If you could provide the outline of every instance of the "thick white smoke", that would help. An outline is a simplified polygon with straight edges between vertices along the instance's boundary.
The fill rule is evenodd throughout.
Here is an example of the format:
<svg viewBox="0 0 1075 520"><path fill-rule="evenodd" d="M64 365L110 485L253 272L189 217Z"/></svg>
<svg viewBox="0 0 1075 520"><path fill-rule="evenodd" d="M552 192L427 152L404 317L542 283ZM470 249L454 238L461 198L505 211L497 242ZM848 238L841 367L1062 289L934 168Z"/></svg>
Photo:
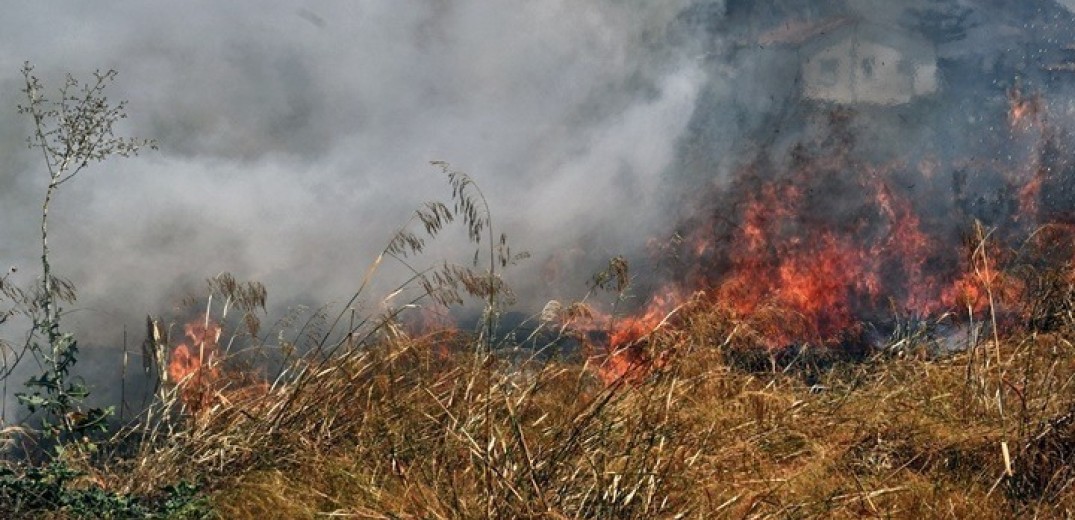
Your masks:
<svg viewBox="0 0 1075 520"><path fill-rule="evenodd" d="M299 9L293 2L252 0L235 2L101 3L36 2L7 12L0 22L0 145L6 161L0 171L0 265L19 265L18 281L29 285L37 274L37 214L46 174L22 141L28 126L13 111L20 98L22 60L32 61L46 85L57 86L66 71L83 78L97 68L120 71L109 96L130 101L124 134L157 139L161 151L95 166L62 190L53 207L52 238L55 270L78 286L80 298L67 322L87 345L116 348L127 326L132 346L140 341L143 315L167 313L184 297L203 289L202 280L222 272L265 283L276 312L293 303L321 304L344 301L357 286L365 268L419 203L448 197L447 180L427 161L444 160L471 174L488 197L496 224L518 249L532 251L533 258L508 275L522 297L520 311L536 313L545 297L572 297L584 292L583 282L607 257L639 249L651 229L672 224L659 204L662 176L675 159L677 141L689 123L696 97L706 80L699 43L679 33L675 21L688 2L628 2L609 0L517 2L388 0L330 1ZM470 258L458 232L434 253L462 262ZM116 371L114 355L95 363L105 372Z"/></svg>

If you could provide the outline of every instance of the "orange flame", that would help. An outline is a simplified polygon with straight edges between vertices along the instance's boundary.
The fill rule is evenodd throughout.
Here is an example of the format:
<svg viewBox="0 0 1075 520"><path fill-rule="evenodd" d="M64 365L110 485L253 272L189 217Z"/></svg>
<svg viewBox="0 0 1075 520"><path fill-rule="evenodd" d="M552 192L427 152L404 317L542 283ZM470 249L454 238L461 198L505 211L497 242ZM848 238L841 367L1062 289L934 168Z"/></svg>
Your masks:
<svg viewBox="0 0 1075 520"><path fill-rule="evenodd" d="M664 291L653 296L643 312L636 316L627 317L617 320L608 315L597 313L585 321L588 325L576 324L576 329L600 329L606 331L608 335L607 344L594 355L596 375L607 385L611 386L620 382L635 384L642 382L648 374L663 367L668 361L668 352L656 354L647 351L648 339L673 312L676 306L685 299L670 286Z"/></svg>
<svg viewBox="0 0 1075 520"><path fill-rule="evenodd" d="M221 326L204 317L186 324L184 329L187 342L177 345L172 352L168 367L168 375L180 390L180 398L184 405L195 414L211 406L215 398L215 391L221 379L221 373L216 361L219 355L218 342L221 332Z"/></svg>
<svg viewBox="0 0 1075 520"><path fill-rule="evenodd" d="M1038 95L1027 96L1022 93L1021 89L1017 87L1009 88L1007 92L1009 103L1009 122L1013 130L1027 130L1032 126L1040 123L1040 116L1044 113L1042 98Z"/></svg>
<svg viewBox="0 0 1075 520"><path fill-rule="evenodd" d="M222 326L203 316L184 326L186 341L175 346L172 351L167 369L169 378L178 387L180 400L187 410L195 417L201 417L206 410L219 403L230 405L245 403L249 410L257 407L256 399L269 393L269 385L257 375L234 370L228 371L222 367L222 353L219 348Z"/></svg>
<svg viewBox="0 0 1075 520"><path fill-rule="evenodd" d="M893 313L919 318L936 317L952 310L965 316L968 309L978 320L987 311L1019 318L1028 284L1013 268L1016 260L1004 245L1034 232L1042 242L1075 244L1075 211L1039 207L1049 183L1065 170L1056 167L1058 132L1048 124L1047 109L1040 96L1026 96L1018 88L1008 91L1011 138L1026 153L1010 157L1011 163L966 163L973 167L1000 168L990 171L1007 184L1000 186L991 229L1001 231L960 247L958 226L970 226L983 204L965 198L959 172L953 174L954 191L948 195L939 160L921 158L914 167L898 161L873 166L855 158L850 112L837 110L830 116L830 134L793 148L788 166L776 166L767 155L741 169L729 185L718 187L713 215L697 214L685 233L676 235L683 267L637 315L616 322L604 317L608 340L599 375L607 382L636 377L661 363L641 347L669 310L684 302L684 296L700 290L707 295L705 303L753 326L763 337L761 345L773 349L804 342L833 346L843 344L866 322L891 319ZM1049 262L1071 262L1075 254L1073 250L1051 255ZM1043 223L1051 226L1047 237L1035 230ZM931 205L945 196L951 207Z"/></svg>

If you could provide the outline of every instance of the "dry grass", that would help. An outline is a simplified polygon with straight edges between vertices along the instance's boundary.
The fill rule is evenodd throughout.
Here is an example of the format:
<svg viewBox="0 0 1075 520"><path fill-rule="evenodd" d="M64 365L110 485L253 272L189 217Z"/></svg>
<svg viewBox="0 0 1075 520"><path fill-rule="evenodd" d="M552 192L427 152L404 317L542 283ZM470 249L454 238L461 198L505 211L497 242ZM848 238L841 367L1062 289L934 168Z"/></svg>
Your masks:
<svg viewBox="0 0 1075 520"><path fill-rule="evenodd" d="M104 477L116 489L147 491L162 483L197 477L207 484L216 511L224 518L309 518L326 515L362 518L848 518L852 517L957 518L1070 517L1075 511L1071 464L1075 456L1075 350L1071 328L1002 339L996 364L994 345L982 343L973 350L933 359L904 338L902 353L839 363L809 375L794 367L781 373L745 369L736 363L737 324L710 308L685 308L675 323L649 338L646 348L670 353L661 369L638 382L604 385L585 362L566 360L512 362L475 353L466 335L443 333L414 337L388 330L370 345L345 349L332 358L306 358L291 368L299 375L266 391L225 390L211 408L172 423L174 430L143 441L140 453Z"/></svg>
<svg viewBox="0 0 1075 520"><path fill-rule="evenodd" d="M498 344L494 323L502 295L496 271L460 270L446 264L442 269L413 272L422 294L399 310L425 298L449 305L466 293L486 303L485 323L473 336L446 328L408 334L393 310L385 318L325 320L323 329L277 347L287 353L281 378L260 379L222 355L207 355L205 334L192 335L184 372L189 374L194 352L216 364L185 378L174 376L127 438L128 454L92 475L109 490L148 495L167 483L200 481L221 518L698 518L1006 518L1075 516L1075 319L1072 269L1025 269L1020 303L999 314L993 302L1004 296L984 266L969 283L989 295L987 313L968 303L968 315L933 331L910 319L876 349L846 349L871 338L866 324L822 348L805 346L785 353L764 350L773 329L787 330L791 319L777 308L742 320L705 297L687 300L650 332L633 331L615 370L600 367L602 340L588 330L573 338L545 338L551 344L574 341L573 356L553 357ZM213 287L227 302L239 302L250 346L269 350L253 314L264 302L264 289L230 282ZM422 237L401 232L384 253L403 257L422 248ZM447 207L434 205L416 216L430 234L450 219ZM945 333L965 336L966 350L937 354ZM489 222L473 215L478 204L464 197L471 234ZM623 370L624 359L651 363L640 370ZM508 266L507 255L498 262L493 248L489 265ZM328 341L346 323L338 344Z"/></svg>

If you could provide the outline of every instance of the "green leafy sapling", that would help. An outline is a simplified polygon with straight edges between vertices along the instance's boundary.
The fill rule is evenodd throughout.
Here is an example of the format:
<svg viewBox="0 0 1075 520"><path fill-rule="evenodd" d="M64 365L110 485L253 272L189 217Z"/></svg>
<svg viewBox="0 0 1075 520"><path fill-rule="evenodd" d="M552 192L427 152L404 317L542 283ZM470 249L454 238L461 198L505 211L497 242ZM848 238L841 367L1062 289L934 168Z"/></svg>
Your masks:
<svg viewBox="0 0 1075 520"><path fill-rule="evenodd" d="M42 373L31 378L26 384L30 392L17 394L18 400L32 412L44 411L43 430L46 435L57 440L61 449L72 440L82 442L88 432L104 428L110 409L84 409L83 402L89 393L85 384L70 374L78 359L78 346L73 336L61 330L62 302L74 301L74 291L70 284L55 276L52 271L49 246L49 212L52 201L59 188L77 177L91 165L114 156L131 157L146 147L155 148L155 143L147 140L115 136L114 126L126 117L125 102L111 103L105 95L105 89L116 77L116 71L94 72L91 80L81 82L69 74L54 98L47 95L40 79L33 74L33 67L27 63L23 66L25 105L18 105L18 112L29 117L33 126L27 141L29 147L40 152L48 179L41 208L40 229L42 278L31 308L32 330L27 346L42 367Z"/></svg>

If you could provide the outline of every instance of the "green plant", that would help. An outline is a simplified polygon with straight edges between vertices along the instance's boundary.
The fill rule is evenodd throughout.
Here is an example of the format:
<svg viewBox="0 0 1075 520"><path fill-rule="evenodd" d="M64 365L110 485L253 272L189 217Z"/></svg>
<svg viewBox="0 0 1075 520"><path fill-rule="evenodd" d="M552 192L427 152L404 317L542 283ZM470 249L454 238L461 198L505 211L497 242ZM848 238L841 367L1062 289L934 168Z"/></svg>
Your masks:
<svg viewBox="0 0 1075 520"><path fill-rule="evenodd" d="M17 316L28 319L30 328L24 348L6 362L2 378L6 378L27 354L35 359L42 371L25 382L28 391L16 393L17 400L32 413L42 411L41 434L56 449L44 464L7 462L0 469L0 515L5 517L122 518L207 518L209 507L198 486L185 481L142 495L107 490L97 471L88 464L105 462L92 455L98 450L89 437L94 431L104 431L111 408L89 408L83 405L90 392L85 382L71 373L79 358L79 347L73 335L61 329L62 305L76 300L73 285L53 274L50 255L49 220L51 204L60 187L87 169L90 165L116 155L126 157L137 154L142 147L156 145L146 140L115 137L114 126L125 117L125 103L111 104L104 94L105 87L115 79L116 71L95 72L92 80L83 83L68 75L54 100L46 96L42 83L28 63L23 67L26 104L18 106L18 112L29 117L33 125L27 145L41 153L48 178L40 215L41 281L27 291L9 280L14 268L0 278L0 294L6 306L0 310L0 325Z"/></svg>
<svg viewBox="0 0 1075 520"><path fill-rule="evenodd" d="M16 393L18 400L32 412L44 410L43 433L58 441L61 452L66 443L73 440L83 441L87 432L103 429L110 410L99 408L83 409L82 403L90 392L83 381L71 377L71 369L78 361L78 346L73 336L61 329L62 302L72 302L75 297L73 287L53 274L50 260L49 237L49 214L53 198L61 186L77 177L91 164L116 156L130 157L146 146L156 146L150 141L114 136L114 125L126 117L125 102L112 104L104 94L105 88L115 79L116 71L94 72L92 80L83 83L68 74L55 99L49 98L40 79L33 74L33 68L27 61L22 70L25 81L26 104L18 106L18 111L32 119L32 129L27 141L29 147L40 151L48 178L40 218L42 278L29 309L33 327L26 346L43 368L43 372L27 381L28 393Z"/></svg>
<svg viewBox="0 0 1075 520"><path fill-rule="evenodd" d="M148 498L108 491L96 485L79 485L79 480L87 476L61 461L56 461L40 467L31 467L19 472L9 468L0 468L0 512L7 517L29 517L52 513L75 518L103 518L116 519L137 518L200 519L209 517L208 503L204 497L199 496L197 485L187 482L166 486L159 491L159 498Z"/></svg>

